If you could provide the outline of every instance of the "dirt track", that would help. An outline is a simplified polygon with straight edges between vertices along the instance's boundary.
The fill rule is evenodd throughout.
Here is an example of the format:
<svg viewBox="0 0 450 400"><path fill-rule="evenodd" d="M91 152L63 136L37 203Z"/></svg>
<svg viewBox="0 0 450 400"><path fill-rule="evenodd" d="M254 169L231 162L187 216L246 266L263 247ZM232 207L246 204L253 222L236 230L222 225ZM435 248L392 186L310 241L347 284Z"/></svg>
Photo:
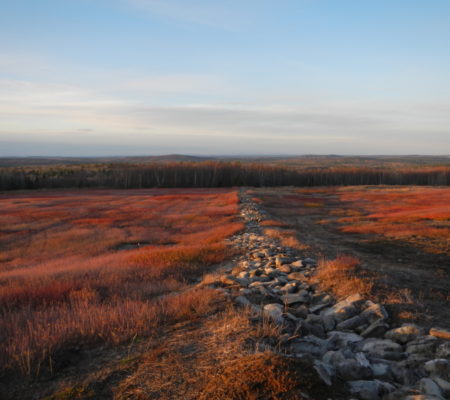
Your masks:
<svg viewBox="0 0 450 400"><path fill-rule="evenodd" d="M445 254L438 254L428 253L421 249L399 241L379 240L367 235L342 233L337 228L336 224L322 224L318 222L324 217L322 208L309 208L307 214L302 215L291 208L283 208L282 196L292 194L292 188L277 188L276 192L272 189L259 189L255 194L264 200L263 207L272 214L274 218L283 222L290 228L296 230L299 241L303 244L307 245L311 248L305 251L306 255L317 259L324 258L330 259L342 254L347 254L355 256L361 260L361 267L378 275L376 286L377 299L386 303L391 315L400 322L417 322L426 327L438 326L450 329L450 257Z"/></svg>

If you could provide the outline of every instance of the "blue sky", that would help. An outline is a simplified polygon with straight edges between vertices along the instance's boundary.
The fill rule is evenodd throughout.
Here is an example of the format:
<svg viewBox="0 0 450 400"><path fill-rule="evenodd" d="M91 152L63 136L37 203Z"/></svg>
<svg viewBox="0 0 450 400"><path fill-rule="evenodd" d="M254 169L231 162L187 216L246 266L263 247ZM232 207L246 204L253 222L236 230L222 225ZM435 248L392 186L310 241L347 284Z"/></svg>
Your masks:
<svg viewBox="0 0 450 400"><path fill-rule="evenodd" d="M113 155L179 153L202 154L450 154L450 1L378 0L154 0L1 0L0 17L0 155Z"/></svg>

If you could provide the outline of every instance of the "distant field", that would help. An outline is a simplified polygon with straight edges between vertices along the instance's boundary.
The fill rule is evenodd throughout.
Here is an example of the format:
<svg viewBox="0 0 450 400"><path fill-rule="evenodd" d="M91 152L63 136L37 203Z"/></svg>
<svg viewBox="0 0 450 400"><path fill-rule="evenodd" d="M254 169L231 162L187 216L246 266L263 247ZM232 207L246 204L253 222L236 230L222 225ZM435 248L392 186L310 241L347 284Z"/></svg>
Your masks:
<svg viewBox="0 0 450 400"><path fill-rule="evenodd" d="M185 285L206 271L207 266L223 261L228 253L224 239L242 229L242 224L237 222L238 198L235 190L204 190L200 189L144 190L126 190L41 191L0 194L0 336L0 365L7 369L19 370L25 374L36 374L41 370L51 370L58 367L69 351L91 343L116 343L150 333L162 321L177 319L180 315L201 312L203 302L207 301L208 293L204 290L201 295L175 296L162 300L158 296L183 289Z"/></svg>
<svg viewBox="0 0 450 400"><path fill-rule="evenodd" d="M450 325L450 187L389 186L350 186L342 187L255 189L255 194L275 218L265 224L268 234L282 238L287 243L291 243L311 256L322 258L330 273L323 273L321 279L326 282L328 290L337 289L337 296L343 291L362 291L387 304L398 321L415 321L427 325ZM347 265L352 265L353 271L340 271L339 258L348 256L353 259L345 259ZM336 262L326 262L336 258Z"/></svg>
<svg viewBox="0 0 450 400"><path fill-rule="evenodd" d="M310 213L311 208L316 208L318 213L322 209L323 218L319 222L323 224L337 224L339 231L349 233L356 233L372 235L371 240L376 241L382 238L406 243L420 247L430 252L450 255L450 188L394 187L375 187L357 188L353 187L345 188L311 189L299 191L300 196L288 199L301 204L300 213ZM293 209L298 209L295 203Z"/></svg>

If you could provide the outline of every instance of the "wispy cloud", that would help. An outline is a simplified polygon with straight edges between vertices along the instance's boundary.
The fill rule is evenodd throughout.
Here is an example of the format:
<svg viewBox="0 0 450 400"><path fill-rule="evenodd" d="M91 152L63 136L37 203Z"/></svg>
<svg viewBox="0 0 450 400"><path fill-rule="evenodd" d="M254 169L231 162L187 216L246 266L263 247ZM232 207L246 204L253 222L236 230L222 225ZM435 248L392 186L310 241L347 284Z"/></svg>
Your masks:
<svg viewBox="0 0 450 400"><path fill-rule="evenodd" d="M118 154L125 139L128 147L122 147L124 153L153 152L167 148L181 152L208 153L328 153L442 153L445 148L450 148L450 123L449 102L427 103L408 102L388 104L384 102L376 103L337 102L317 101L311 105L295 103L261 104L255 98L252 103L217 104L205 103L156 106L140 99L125 99L119 91L141 85L137 82L119 83L115 91L117 96L106 96L101 87L96 90L75 85L47 84L14 80L1 80L0 85L0 140L5 142L38 143L64 143L79 147L83 145L101 149L100 143L107 143L107 153L111 155L116 145ZM146 88L149 92L163 90L168 86L151 77ZM194 78L190 84L188 79L186 85L182 90L190 90L199 83ZM175 84L170 90L176 90Z"/></svg>

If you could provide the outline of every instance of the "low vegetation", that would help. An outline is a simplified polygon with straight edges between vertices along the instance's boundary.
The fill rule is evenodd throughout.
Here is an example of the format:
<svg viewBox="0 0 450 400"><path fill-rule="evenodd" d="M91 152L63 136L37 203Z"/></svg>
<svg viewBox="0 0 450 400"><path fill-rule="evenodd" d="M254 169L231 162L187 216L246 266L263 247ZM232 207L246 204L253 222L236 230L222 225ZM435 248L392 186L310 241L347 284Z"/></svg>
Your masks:
<svg viewBox="0 0 450 400"><path fill-rule="evenodd" d="M0 333L0 364L6 370L20 370L23 374L32 375L60 368L70 353L75 353L85 346L97 343L117 343L150 334L166 323L203 314L214 295L205 289L200 292L190 290L173 296L161 297L162 295L179 291L206 271L209 266L222 262L229 253L224 239L242 229L242 224L237 221L237 192L230 190L145 190L123 191L94 190L90 191L57 191L5 194L0 197L0 245L2 249L0 261Z"/></svg>

